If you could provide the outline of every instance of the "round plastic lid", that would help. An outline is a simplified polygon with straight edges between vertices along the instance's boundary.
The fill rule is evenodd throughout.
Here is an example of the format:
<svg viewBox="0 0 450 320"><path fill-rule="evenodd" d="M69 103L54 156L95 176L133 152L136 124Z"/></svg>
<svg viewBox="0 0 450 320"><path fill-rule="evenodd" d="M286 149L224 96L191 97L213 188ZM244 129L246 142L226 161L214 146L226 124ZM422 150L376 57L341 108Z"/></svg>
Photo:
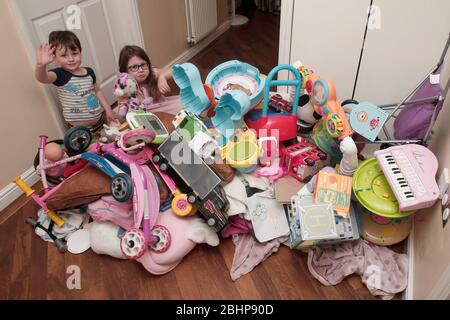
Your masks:
<svg viewBox="0 0 450 320"><path fill-rule="evenodd" d="M84 252L90 248L90 235L89 230L85 229L80 229L69 235L67 241L67 247L69 252L75 254L79 254Z"/></svg>
<svg viewBox="0 0 450 320"><path fill-rule="evenodd" d="M355 195L358 200L366 209L375 214L390 218L399 218L408 216L416 211L399 212L398 204L397 200L382 171L379 167L378 161L373 157L361 163L358 167L353 177L353 190Z"/></svg>

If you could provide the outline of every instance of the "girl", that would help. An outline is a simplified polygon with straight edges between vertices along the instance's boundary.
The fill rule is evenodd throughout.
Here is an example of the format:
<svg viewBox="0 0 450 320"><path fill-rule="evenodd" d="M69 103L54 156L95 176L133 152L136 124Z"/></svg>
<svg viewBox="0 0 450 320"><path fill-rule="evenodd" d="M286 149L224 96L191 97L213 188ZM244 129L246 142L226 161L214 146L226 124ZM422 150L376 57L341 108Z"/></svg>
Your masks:
<svg viewBox="0 0 450 320"><path fill-rule="evenodd" d="M176 114L183 108L178 97L165 97L164 95L172 91L167 81L172 78L172 69L160 70L152 66L149 57L143 49L137 46L126 46L120 51L119 62L119 72L131 74L138 84L138 99L147 106L147 109L153 112L158 111ZM119 106L127 101L119 100Z"/></svg>

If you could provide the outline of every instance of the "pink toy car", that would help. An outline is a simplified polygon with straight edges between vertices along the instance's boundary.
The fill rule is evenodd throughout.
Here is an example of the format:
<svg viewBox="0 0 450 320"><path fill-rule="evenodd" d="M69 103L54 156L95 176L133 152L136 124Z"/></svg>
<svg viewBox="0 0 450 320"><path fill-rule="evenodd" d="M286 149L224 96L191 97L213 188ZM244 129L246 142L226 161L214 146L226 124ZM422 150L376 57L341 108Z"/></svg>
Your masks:
<svg viewBox="0 0 450 320"><path fill-rule="evenodd" d="M282 147L281 152L281 164L291 176L303 182L309 181L318 171L329 163L329 159L328 155L313 144L302 138L299 138L299 143L286 147Z"/></svg>

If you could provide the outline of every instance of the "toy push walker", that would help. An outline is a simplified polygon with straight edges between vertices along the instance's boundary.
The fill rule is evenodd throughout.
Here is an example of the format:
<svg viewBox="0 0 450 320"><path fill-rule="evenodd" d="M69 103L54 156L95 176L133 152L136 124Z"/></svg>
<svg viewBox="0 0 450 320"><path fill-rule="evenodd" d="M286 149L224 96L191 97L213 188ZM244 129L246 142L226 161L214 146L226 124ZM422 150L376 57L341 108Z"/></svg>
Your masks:
<svg viewBox="0 0 450 320"><path fill-rule="evenodd" d="M302 86L302 79L300 73L295 67L285 64L277 66L271 70L266 80L264 91L264 99L262 112L261 110L253 110L248 113L245 118L245 121L250 128L256 130L257 136L258 138L262 136L276 136L280 142L297 138L297 113L300 94L300 90ZM268 109L269 99L269 93L271 86L282 86L280 85L295 86L295 95L291 114L270 112ZM278 72L283 70L287 70L292 72L295 76L295 80L272 80Z"/></svg>

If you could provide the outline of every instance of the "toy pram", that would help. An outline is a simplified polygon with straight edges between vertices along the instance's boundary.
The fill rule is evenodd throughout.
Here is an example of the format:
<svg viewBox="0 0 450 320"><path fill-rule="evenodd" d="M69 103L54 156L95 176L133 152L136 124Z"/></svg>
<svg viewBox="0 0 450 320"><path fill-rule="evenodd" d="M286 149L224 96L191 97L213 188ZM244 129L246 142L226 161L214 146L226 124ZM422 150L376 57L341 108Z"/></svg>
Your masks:
<svg viewBox="0 0 450 320"><path fill-rule="evenodd" d="M431 81L434 75L439 75L447 52L450 45L450 33L445 46L438 62L414 88L398 103L376 106L370 103L366 102L359 103L354 100L346 100L341 103L350 112L349 119L352 129L367 140L355 142L357 143L377 143L386 146L400 144L410 144L414 143L418 144L427 145L431 137L431 130L443 105L445 97L450 88L450 78L442 91L439 80ZM391 118L395 119L393 124L394 130L393 134L387 130L386 124ZM377 137L382 130L386 138L383 140Z"/></svg>

